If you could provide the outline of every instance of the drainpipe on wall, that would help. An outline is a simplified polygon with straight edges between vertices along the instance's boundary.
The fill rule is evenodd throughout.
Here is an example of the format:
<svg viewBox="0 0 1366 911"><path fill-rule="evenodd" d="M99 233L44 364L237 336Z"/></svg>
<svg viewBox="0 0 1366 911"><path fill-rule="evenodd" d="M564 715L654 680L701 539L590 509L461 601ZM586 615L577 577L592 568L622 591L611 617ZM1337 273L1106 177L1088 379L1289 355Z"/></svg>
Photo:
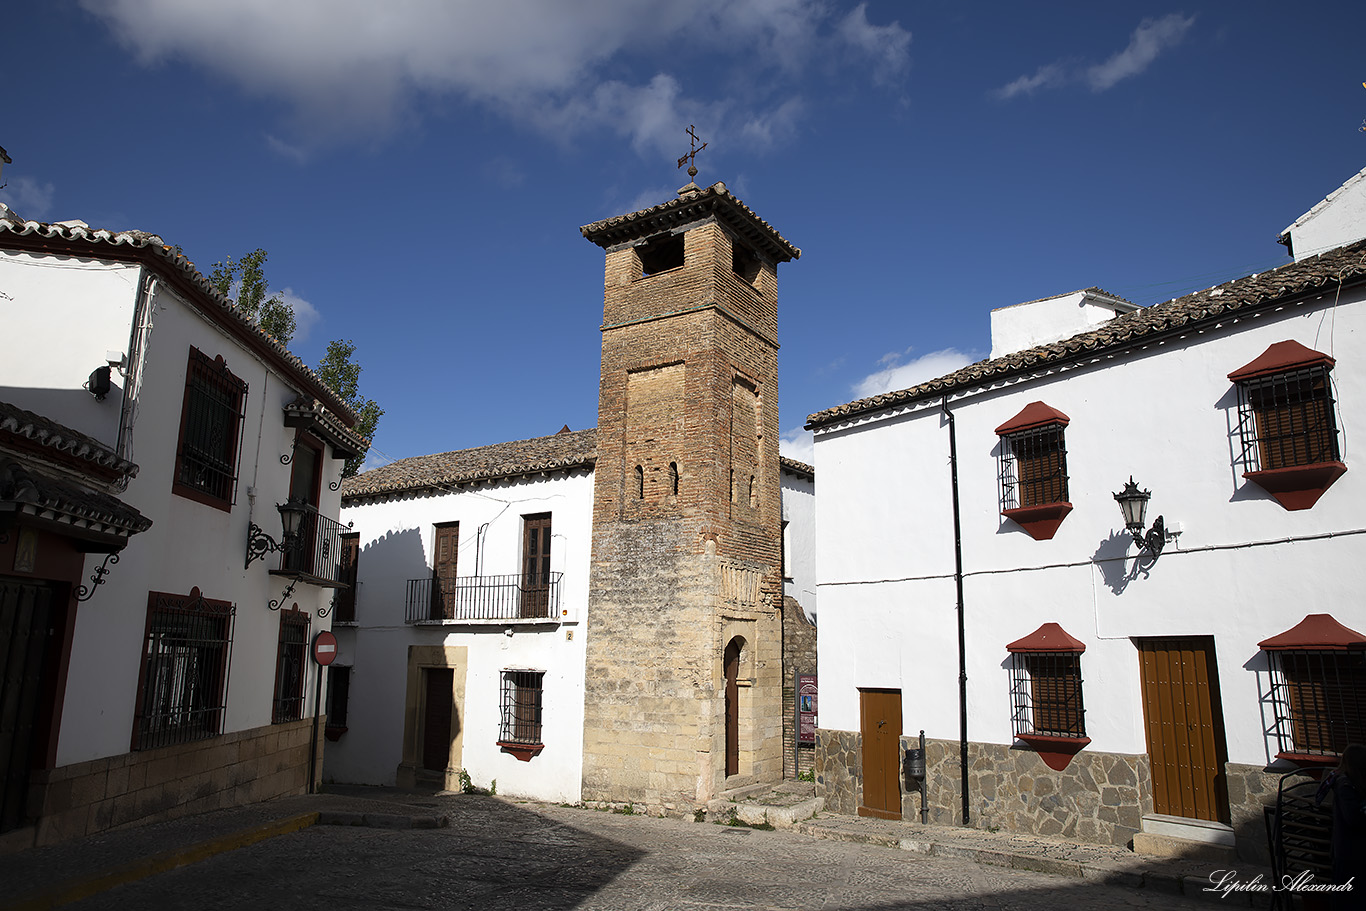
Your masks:
<svg viewBox="0 0 1366 911"><path fill-rule="evenodd" d="M942 412L948 419L951 483L954 531L955 579L957 602L957 622L959 669L960 731L960 765L962 826L969 826L970 814L968 743L967 680L965 637L965 619L960 508L956 450L956 427L953 413L949 410L947 396L943 397L941 405Z"/></svg>

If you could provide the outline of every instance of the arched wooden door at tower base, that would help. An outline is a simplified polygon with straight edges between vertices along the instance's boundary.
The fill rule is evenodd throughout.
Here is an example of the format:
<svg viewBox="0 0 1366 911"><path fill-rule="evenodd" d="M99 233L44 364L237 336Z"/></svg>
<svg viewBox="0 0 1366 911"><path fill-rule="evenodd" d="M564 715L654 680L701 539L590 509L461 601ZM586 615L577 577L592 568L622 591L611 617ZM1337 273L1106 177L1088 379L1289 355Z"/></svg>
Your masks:
<svg viewBox="0 0 1366 911"><path fill-rule="evenodd" d="M723 665L725 681L724 709L725 713L725 773L727 777L739 774L739 666L744 641L738 637L729 642L724 650Z"/></svg>

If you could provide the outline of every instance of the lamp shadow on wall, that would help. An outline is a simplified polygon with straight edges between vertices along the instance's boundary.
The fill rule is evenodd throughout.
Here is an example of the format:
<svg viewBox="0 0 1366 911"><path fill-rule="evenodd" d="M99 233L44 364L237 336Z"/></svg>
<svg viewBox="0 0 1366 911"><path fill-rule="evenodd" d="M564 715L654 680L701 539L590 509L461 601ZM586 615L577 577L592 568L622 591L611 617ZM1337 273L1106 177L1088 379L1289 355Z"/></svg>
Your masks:
<svg viewBox="0 0 1366 911"><path fill-rule="evenodd" d="M1111 533L1107 538L1102 540L1092 556L1092 560L1098 568L1107 587L1116 595L1122 594L1129 584L1140 576L1147 577L1155 559L1144 562L1142 554L1130 558L1129 551L1134 545L1133 536L1123 529Z"/></svg>

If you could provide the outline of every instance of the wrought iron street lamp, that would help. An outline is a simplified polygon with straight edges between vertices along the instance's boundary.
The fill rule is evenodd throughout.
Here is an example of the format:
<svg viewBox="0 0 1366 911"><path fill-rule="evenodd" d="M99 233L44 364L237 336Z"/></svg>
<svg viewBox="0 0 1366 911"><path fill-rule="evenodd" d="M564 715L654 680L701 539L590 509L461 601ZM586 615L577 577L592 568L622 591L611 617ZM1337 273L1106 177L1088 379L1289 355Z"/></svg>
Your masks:
<svg viewBox="0 0 1366 911"><path fill-rule="evenodd" d="M249 568L254 560L263 558L267 553L278 552L292 553L297 546L306 506L304 502L295 498L289 498L285 503L276 505L281 517L283 534L282 541L278 543L254 523L250 523L245 567Z"/></svg>
<svg viewBox="0 0 1366 911"><path fill-rule="evenodd" d="M1140 490L1132 476L1120 492L1113 494L1123 514L1126 529L1140 548L1149 552L1154 562L1159 556L1165 543L1166 534L1163 516L1159 515L1148 532L1144 531L1146 508L1151 495L1150 490Z"/></svg>

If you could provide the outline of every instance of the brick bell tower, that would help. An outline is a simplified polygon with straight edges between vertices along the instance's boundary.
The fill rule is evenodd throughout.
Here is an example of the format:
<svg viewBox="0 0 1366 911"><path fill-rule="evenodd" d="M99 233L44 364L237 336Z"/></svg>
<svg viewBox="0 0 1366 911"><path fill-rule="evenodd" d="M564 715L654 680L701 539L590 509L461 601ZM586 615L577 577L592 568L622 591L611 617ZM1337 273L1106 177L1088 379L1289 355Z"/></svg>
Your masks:
<svg viewBox="0 0 1366 911"><path fill-rule="evenodd" d="M776 268L801 253L719 182L703 190L690 182L666 203L585 226L581 233L606 251L599 415L588 620L583 777L583 799L643 804L654 811L686 811L728 788L782 778L781 508L779 487Z"/></svg>

